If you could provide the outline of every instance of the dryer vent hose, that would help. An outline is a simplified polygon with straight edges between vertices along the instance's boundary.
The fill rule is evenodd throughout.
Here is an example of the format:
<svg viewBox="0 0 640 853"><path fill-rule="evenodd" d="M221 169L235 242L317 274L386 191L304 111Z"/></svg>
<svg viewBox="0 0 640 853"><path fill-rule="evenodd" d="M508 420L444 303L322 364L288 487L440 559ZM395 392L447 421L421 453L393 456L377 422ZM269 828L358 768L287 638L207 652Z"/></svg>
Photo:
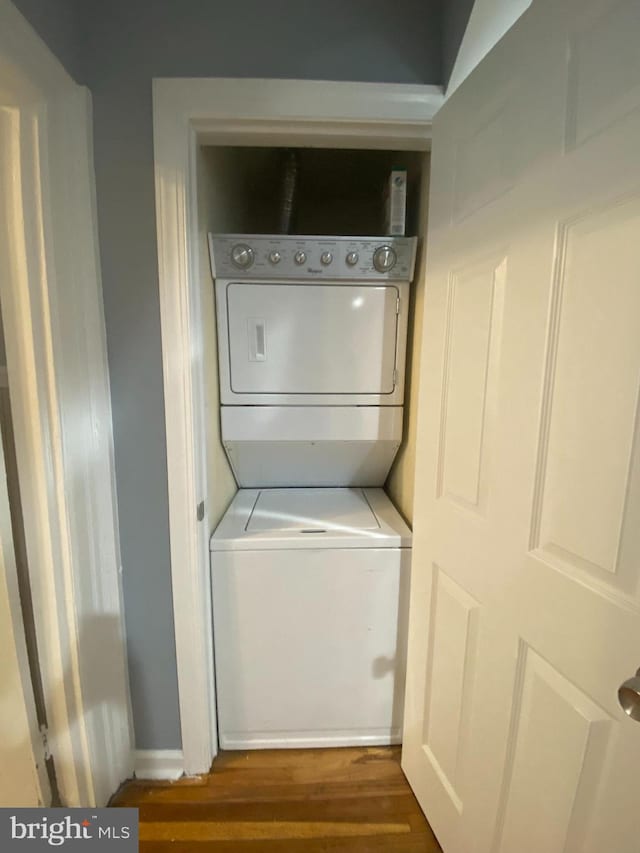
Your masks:
<svg viewBox="0 0 640 853"><path fill-rule="evenodd" d="M297 190L298 186L299 164L299 153L296 149L291 149L286 152L282 199L280 214L280 233L284 234L288 234L292 233Z"/></svg>

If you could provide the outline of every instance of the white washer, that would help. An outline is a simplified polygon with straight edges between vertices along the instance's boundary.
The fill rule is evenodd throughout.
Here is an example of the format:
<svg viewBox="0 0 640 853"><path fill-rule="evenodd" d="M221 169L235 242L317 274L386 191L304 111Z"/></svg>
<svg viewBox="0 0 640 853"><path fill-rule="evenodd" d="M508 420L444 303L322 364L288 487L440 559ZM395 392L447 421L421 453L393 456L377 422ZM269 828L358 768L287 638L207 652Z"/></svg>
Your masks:
<svg viewBox="0 0 640 853"><path fill-rule="evenodd" d="M404 687L411 532L381 489L338 488L240 489L211 540L213 603L219 736L221 748L315 747L398 743L401 739Z"/></svg>

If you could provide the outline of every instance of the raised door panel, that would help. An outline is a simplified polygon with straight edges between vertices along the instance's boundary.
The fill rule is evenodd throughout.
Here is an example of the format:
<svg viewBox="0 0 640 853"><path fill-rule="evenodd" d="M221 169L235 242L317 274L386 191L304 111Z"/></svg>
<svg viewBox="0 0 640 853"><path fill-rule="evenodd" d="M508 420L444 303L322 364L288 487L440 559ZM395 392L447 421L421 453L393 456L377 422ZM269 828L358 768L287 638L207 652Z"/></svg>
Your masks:
<svg viewBox="0 0 640 853"><path fill-rule="evenodd" d="M455 149L456 169L453 193L453 218L458 223L475 213L500 197L512 187L516 179L521 147L513 144L514 123L517 119L513 107L518 88L516 81L511 80L499 90L485 110L474 115L458 139Z"/></svg>
<svg viewBox="0 0 640 853"><path fill-rule="evenodd" d="M463 803L460 788L460 762L472 693L479 613L479 603L438 567L433 566L433 577L431 625L425 696L425 715L423 723L423 747L426 757L444 790L456 810L462 813Z"/></svg>
<svg viewBox="0 0 640 853"><path fill-rule="evenodd" d="M597 0L582 4L582 10L568 41L569 62L566 139L567 150L581 145L636 110L640 105L640 52L638 48L638 33L640 29L640 4L635 0ZM594 61L594 57L606 56L608 61Z"/></svg>
<svg viewBox="0 0 640 853"><path fill-rule="evenodd" d="M570 222L561 228L561 254L555 282L555 302L547 376L547 422L543 427L541 454L544 468L539 482L538 515L534 520L534 546L555 565L608 584L622 592L633 593L629 562L640 555L639 539L628 529L625 543L627 547L625 566L619 566L628 500L634 491L634 445L640 377L640 339L637 319L640 314L640 292L637 276L640 265L640 198L634 196Z"/></svg>
<svg viewBox="0 0 640 853"><path fill-rule="evenodd" d="M506 258L476 266L452 274L449 280L444 373L442 383L442 417L439 443L438 494L474 512L485 513L489 484L489 450L493 425L492 419L506 276Z"/></svg>
<svg viewBox="0 0 640 853"><path fill-rule="evenodd" d="M603 773L613 722L607 713L525 643L520 643L519 670L508 750L509 757L504 779L502 802L493 848L494 853L566 853L580 850L587 819L596 804L598 781Z"/></svg>

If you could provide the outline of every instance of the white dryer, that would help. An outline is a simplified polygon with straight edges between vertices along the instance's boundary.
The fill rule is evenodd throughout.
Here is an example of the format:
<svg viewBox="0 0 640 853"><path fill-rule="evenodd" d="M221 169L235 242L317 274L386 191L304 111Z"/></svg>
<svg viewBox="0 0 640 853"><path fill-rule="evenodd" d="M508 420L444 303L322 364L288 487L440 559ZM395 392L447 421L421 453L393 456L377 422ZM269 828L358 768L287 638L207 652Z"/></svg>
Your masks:
<svg viewBox="0 0 640 853"><path fill-rule="evenodd" d="M212 587L219 736L223 749L396 743L401 739L411 533L381 488L401 442L409 290L417 246L414 238L376 238L209 235L216 296L223 443L240 489L211 540Z"/></svg>
<svg viewBox="0 0 640 853"><path fill-rule="evenodd" d="M222 441L240 487L271 486L382 486L401 442L409 293L415 260L416 238L407 238L211 235L209 240L216 295Z"/></svg>
<svg viewBox="0 0 640 853"><path fill-rule="evenodd" d="M216 677L220 747L229 749L393 744L401 741L406 652L407 614L411 534L382 489L309 488L301 489L240 489L211 540Z"/></svg>

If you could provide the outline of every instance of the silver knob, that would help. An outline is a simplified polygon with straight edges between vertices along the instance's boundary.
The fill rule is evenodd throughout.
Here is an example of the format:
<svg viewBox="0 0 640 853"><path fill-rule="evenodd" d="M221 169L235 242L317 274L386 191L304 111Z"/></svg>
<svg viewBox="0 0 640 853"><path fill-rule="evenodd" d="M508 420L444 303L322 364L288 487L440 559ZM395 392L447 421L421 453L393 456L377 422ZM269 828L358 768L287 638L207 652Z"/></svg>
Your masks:
<svg viewBox="0 0 640 853"><path fill-rule="evenodd" d="M277 264L279 263L281 259L281 255L279 251L275 250L270 252L269 257L269 261L273 264Z"/></svg>
<svg viewBox="0 0 640 853"><path fill-rule="evenodd" d="M322 264L326 266L332 263L333 257L332 253L328 251L324 251L321 255L320 259Z"/></svg>
<svg viewBox="0 0 640 853"><path fill-rule="evenodd" d="M301 265L305 263L307 258L305 251L297 251L294 256L294 260L297 265Z"/></svg>
<svg viewBox="0 0 640 853"><path fill-rule="evenodd" d="M231 255L232 262L238 267L245 269L249 268L254 263L254 252L247 244L237 244L232 248Z"/></svg>
<svg viewBox="0 0 640 853"><path fill-rule="evenodd" d="M620 687L618 693L619 703L626 714L635 721L640 721L640 668L635 676L625 681Z"/></svg>
<svg viewBox="0 0 640 853"><path fill-rule="evenodd" d="M374 266L377 271L383 273L392 270L396 263L397 257L395 250L390 246L384 245L377 248L374 253L373 260Z"/></svg>
<svg viewBox="0 0 640 853"><path fill-rule="evenodd" d="M350 266L354 266L357 264L359 257L357 252L352 251L347 254L346 259L346 263Z"/></svg>

